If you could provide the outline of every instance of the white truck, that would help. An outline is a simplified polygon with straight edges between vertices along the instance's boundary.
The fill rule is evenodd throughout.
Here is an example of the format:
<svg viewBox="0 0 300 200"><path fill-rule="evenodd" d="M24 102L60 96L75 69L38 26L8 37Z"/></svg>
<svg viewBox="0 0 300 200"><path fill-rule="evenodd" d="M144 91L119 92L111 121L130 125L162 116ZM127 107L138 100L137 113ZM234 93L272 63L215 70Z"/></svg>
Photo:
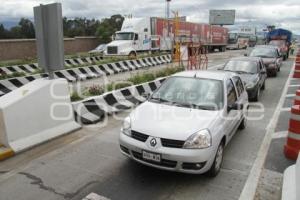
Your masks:
<svg viewBox="0 0 300 200"><path fill-rule="evenodd" d="M123 56L136 57L137 53L141 52L162 51L172 51L174 40L174 34L176 25L174 21L156 17L152 17L150 18L126 18L123 23L121 30L116 32L114 36L114 40L108 44L104 53L107 56ZM208 24L187 22L182 19L179 23L180 30L177 31L179 35L177 35L176 40L186 44L191 43L201 45L213 50L214 49L225 50L228 40L228 29L218 26L212 26Z"/></svg>
<svg viewBox="0 0 300 200"><path fill-rule="evenodd" d="M157 50L171 50L172 46L171 39L166 34L161 42L161 37L155 34L154 24L152 24L151 28L151 22L154 23L154 22L154 18L126 18L123 23L121 30L115 33L113 41L107 45L106 49L104 53L108 56L123 56L136 57L137 53L142 52L147 52Z"/></svg>

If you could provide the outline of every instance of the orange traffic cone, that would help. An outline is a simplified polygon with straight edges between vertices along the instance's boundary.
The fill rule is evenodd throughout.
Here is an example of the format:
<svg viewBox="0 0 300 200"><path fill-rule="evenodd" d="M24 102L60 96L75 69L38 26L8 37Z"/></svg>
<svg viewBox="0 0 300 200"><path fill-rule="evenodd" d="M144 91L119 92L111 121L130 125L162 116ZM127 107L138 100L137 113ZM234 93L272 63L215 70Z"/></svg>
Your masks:
<svg viewBox="0 0 300 200"><path fill-rule="evenodd" d="M300 151L300 105L294 105L291 110L291 116L289 124L288 136L286 145L284 147L284 152L286 157L293 160L297 160L298 155Z"/></svg>
<svg viewBox="0 0 300 200"><path fill-rule="evenodd" d="M297 90L296 92L296 96L294 100L294 105L300 105L300 90Z"/></svg>

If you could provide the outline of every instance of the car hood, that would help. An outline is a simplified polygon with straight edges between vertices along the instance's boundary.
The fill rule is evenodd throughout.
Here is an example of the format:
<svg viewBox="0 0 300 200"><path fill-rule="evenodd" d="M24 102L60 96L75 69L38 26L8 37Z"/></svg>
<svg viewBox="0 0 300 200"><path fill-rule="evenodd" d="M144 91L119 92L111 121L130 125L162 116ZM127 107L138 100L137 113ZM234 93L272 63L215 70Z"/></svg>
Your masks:
<svg viewBox="0 0 300 200"><path fill-rule="evenodd" d="M262 58L264 64L268 64L275 63L276 62L276 58Z"/></svg>
<svg viewBox="0 0 300 200"><path fill-rule="evenodd" d="M190 136L198 131L209 128L212 124L218 117L221 111L209 111L205 110L193 109L168 105L164 104L154 103L147 101L135 109L130 115L131 121L132 130L140 132L154 137L170 139L177 140L186 140Z"/></svg>
<svg viewBox="0 0 300 200"><path fill-rule="evenodd" d="M259 74L239 74L239 75L244 83L247 85L250 83L258 82L257 81L259 77L258 76L258 75Z"/></svg>

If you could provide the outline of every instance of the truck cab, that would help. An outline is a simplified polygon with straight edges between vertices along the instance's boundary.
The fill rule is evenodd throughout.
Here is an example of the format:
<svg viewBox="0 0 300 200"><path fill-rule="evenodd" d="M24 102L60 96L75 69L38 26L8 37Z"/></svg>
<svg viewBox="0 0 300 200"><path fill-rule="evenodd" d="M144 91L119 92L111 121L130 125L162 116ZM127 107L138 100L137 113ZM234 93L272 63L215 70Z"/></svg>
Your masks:
<svg viewBox="0 0 300 200"><path fill-rule="evenodd" d="M107 45L105 52L104 52L106 56L123 56L136 57L136 56L138 52L147 51L151 49L151 36L150 23L150 19L138 18L129 18L124 20L121 30L115 33L113 41Z"/></svg>

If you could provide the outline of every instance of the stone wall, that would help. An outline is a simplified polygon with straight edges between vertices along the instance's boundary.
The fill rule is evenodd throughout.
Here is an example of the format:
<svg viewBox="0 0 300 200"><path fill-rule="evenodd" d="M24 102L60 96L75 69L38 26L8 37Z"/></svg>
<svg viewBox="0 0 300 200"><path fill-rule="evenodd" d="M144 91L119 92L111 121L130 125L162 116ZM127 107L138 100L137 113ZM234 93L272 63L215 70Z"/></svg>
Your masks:
<svg viewBox="0 0 300 200"><path fill-rule="evenodd" d="M0 40L0 61L8 60L25 59L36 58L36 43L35 39L14 39L10 40ZM65 38L64 40L65 54L68 55L82 52L86 52L91 50L98 46L100 42L96 37L76 37L74 38Z"/></svg>

